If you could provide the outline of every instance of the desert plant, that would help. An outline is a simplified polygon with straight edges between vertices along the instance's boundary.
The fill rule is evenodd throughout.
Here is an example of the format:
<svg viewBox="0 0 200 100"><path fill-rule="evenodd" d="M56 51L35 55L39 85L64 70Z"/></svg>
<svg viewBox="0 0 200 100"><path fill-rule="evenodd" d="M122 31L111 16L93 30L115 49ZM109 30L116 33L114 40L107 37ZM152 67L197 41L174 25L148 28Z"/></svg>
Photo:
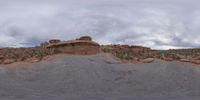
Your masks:
<svg viewBox="0 0 200 100"><path fill-rule="evenodd" d="M115 53L115 56L121 59L125 59L128 60L132 59L131 53L127 52L124 51L120 49L121 50L117 50Z"/></svg>
<svg viewBox="0 0 200 100"><path fill-rule="evenodd" d="M121 50L117 50L115 53L116 57L121 58L119 59L123 59L126 54L125 52Z"/></svg>
<svg viewBox="0 0 200 100"><path fill-rule="evenodd" d="M155 58L157 57L153 54L145 54L147 55L143 55L143 57L144 59L149 58Z"/></svg>
<svg viewBox="0 0 200 100"><path fill-rule="evenodd" d="M44 49L38 48L35 53L35 56L39 58L40 60L44 57L48 55L48 52Z"/></svg>

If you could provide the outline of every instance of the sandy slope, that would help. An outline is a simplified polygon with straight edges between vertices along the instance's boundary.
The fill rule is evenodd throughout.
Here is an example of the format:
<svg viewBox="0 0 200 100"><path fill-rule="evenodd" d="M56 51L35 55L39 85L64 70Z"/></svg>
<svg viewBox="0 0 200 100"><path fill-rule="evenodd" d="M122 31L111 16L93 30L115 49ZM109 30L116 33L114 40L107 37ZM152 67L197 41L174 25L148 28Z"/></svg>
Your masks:
<svg viewBox="0 0 200 100"><path fill-rule="evenodd" d="M95 56L65 56L63 55L57 56L53 59L34 64L30 64L25 67L21 67L20 69L13 69L13 67L0 66L0 100L200 100L200 67L193 67L176 62L168 62L158 61L153 63L147 64L120 64L110 58L104 54L100 54Z"/></svg>

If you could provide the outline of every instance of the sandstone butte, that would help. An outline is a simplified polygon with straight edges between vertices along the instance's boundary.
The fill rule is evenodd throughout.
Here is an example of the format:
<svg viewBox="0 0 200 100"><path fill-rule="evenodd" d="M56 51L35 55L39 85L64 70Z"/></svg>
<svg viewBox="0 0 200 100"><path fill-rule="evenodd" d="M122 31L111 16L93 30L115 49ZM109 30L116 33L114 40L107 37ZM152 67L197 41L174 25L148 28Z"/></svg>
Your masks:
<svg viewBox="0 0 200 100"><path fill-rule="evenodd" d="M0 64L10 64L16 62L23 61L32 63L37 62L42 60L47 56L57 54L61 54L82 55L95 55L101 53L106 53L110 54L115 58L116 58L122 62L137 63L150 63L156 60L175 61L185 62L189 63L200 64L200 49L197 48L193 49L189 49L159 50L153 50L150 48L141 46L131 45L122 45L118 44L110 45L101 45L94 41L92 39L90 36L83 36L81 37L73 40L63 41L56 39L49 40L48 42L41 43L40 46L31 48L1 48L0 51Z"/></svg>
<svg viewBox="0 0 200 100"><path fill-rule="evenodd" d="M52 40L51 40L48 42L50 43L45 46L43 47L45 47L51 51L56 49L59 52L69 54L73 54L88 55L92 55L96 54L100 52L100 45L97 43L93 41L92 42L92 38L88 36L83 36L85 37L80 37L79 39L66 41Z"/></svg>

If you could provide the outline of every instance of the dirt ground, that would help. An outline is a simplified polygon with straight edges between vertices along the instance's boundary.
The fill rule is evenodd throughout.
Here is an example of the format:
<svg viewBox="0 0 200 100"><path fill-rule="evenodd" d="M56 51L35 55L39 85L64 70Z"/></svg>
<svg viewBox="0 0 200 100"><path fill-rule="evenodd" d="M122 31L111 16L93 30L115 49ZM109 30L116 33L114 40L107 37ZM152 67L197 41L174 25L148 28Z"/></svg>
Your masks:
<svg viewBox="0 0 200 100"><path fill-rule="evenodd" d="M156 61L152 63L142 64L122 64L112 59L106 54L98 54L100 55L89 56L61 55L57 55L50 59L41 62L30 64L20 64L4 65L0 65L0 100L200 100L200 67L195 65L185 64L178 62L174 62Z"/></svg>

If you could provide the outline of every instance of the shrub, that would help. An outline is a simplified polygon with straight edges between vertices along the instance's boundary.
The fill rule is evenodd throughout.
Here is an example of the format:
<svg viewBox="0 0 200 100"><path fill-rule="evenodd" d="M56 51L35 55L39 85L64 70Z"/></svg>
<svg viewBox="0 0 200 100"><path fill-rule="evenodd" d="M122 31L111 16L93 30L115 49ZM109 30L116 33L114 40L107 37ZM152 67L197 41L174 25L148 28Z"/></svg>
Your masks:
<svg viewBox="0 0 200 100"><path fill-rule="evenodd" d="M143 55L143 57L144 59L149 58L155 58L157 57L153 54L145 54L147 55Z"/></svg>
<svg viewBox="0 0 200 100"><path fill-rule="evenodd" d="M39 58L40 60L44 57L48 55L48 54L47 50L39 48L38 48L35 53L35 56Z"/></svg>
<svg viewBox="0 0 200 100"><path fill-rule="evenodd" d="M124 50L118 50L115 52L115 56L121 59L128 59L126 60L132 59L131 53L123 51Z"/></svg>

